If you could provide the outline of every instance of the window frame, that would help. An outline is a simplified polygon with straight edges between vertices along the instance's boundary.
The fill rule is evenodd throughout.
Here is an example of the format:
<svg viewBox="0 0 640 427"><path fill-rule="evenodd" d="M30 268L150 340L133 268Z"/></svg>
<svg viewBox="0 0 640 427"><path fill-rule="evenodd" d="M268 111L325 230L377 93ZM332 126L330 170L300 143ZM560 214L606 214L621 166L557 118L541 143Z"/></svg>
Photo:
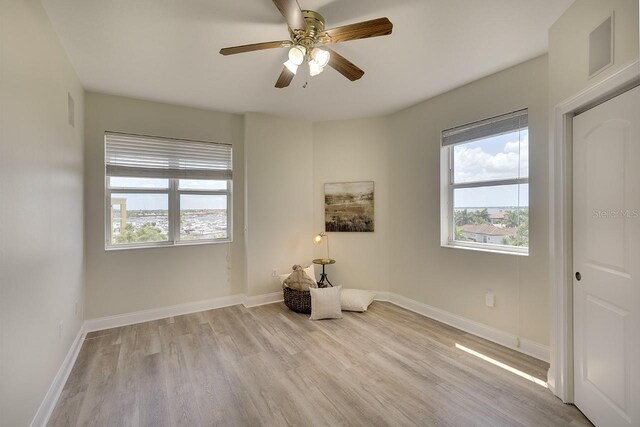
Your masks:
<svg viewBox="0 0 640 427"><path fill-rule="evenodd" d="M475 141L469 141L443 146L444 132L441 132L441 167L442 171L441 182L441 247L463 249L486 252L524 256L528 256L530 252L530 247L516 246L488 243L467 242L455 240L454 203L454 193L456 189L487 187L496 187L508 185L529 185L529 195L531 190L528 172L526 177L516 178L455 183L455 159L454 150L456 146ZM529 130L528 124L525 129Z"/></svg>

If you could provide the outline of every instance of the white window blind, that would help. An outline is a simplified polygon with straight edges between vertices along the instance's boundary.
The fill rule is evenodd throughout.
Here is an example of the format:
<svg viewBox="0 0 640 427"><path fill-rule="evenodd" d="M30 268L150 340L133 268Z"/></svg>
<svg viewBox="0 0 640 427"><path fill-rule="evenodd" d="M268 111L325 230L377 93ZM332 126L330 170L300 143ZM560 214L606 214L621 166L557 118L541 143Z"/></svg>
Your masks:
<svg viewBox="0 0 640 427"><path fill-rule="evenodd" d="M523 129L528 127L528 110L524 109L496 117L443 131L442 136L442 146L448 146L466 142L470 142L492 136L497 136Z"/></svg>
<svg viewBox="0 0 640 427"><path fill-rule="evenodd" d="M107 132L105 136L105 159L106 175L112 177L174 178L186 179L232 180L232 146L228 144L194 141Z"/></svg>

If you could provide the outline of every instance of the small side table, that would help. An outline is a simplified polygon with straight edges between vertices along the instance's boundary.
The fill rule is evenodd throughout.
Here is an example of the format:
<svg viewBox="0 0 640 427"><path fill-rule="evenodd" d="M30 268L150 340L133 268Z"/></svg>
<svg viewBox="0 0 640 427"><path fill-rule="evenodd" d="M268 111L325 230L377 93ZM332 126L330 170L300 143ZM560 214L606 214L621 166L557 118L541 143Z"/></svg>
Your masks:
<svg viewBox="0 0 640 427"><path fill-rule="evenodd" d="M333 259L315 259L311 262L318 265L322 265L322 269L321 278L319 282L318 283L319 286L324 285L325 280L328 284L330 285L328 286L334 287L333 286L329 280L326 273L325 272L325 267L326 265L335 264L336 261Z"/></svg>

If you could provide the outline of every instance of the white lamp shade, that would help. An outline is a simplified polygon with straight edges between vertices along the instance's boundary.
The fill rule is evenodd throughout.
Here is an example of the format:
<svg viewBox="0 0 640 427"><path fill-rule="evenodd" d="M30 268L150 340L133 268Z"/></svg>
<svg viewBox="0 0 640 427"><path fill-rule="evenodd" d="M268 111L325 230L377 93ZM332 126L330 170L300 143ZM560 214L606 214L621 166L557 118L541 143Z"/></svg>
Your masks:
<svg viewBox="0 0 640 427"><path fill-rule="evenodd" d="M315 76L319 74L323 71L323 67L319 66L319 65L315 60L311 60L310 62L309 60L309 75L311 76Z"/></svg>
<svg viewBox="0 0 640 427"><path fill-rule="evenodd" d="M299 66L295 64L290 60L289 60L284 63L285 67L295 75L297 71L298 67Z"/></svg>
<svg viewBox="0 0 640 427"><path fill-rule="evenodd" d="M314 48L312 52L312 60L313 60L318 64L320 68L324 68L328 63L330 59L330 52L328 51L317 48Z"/></svg>
<svg viewBox="0 0 640 427"><path fill-rule="evenodd" d="M290 61L297 66L301 65L304 61L306 53L306 48L303 46L293 46L289 51L289 52L288 56Z"/></svg>

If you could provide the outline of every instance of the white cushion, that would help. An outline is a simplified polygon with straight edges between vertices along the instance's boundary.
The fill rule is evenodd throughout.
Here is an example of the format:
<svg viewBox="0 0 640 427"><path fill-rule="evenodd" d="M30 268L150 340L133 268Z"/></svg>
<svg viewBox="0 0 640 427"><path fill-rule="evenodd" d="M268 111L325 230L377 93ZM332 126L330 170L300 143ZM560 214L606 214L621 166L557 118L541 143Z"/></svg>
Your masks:
<svg viewBox="0 0 640 427"><path fill-rule="evenodd" d="M342 318L341 303L340 297L342 289L340 285L335 287L319 288L310 288L311 296L311 314L310 319L313 320L327 319Z"/></svg>
<svg viewBox="0 0 640 427"><path fill-rule="evenodd" d="M353 311L362 312L366 311L369 305L371 304L375 297L375 293L366 290L352 289L343 289L341 295L341 304L342 310L347 311Z"/></svg>
<svg viewBox="0 0 640 427"><path fill-rule="evenodd" d="M305 273L312 279L317 282L315 275L315 266L316 265L312 264L310 266L304 269ZM278 275L281 285L284 285L284 281L289 277L291 273L285 273L287 274L282 274Z"/></svg>

